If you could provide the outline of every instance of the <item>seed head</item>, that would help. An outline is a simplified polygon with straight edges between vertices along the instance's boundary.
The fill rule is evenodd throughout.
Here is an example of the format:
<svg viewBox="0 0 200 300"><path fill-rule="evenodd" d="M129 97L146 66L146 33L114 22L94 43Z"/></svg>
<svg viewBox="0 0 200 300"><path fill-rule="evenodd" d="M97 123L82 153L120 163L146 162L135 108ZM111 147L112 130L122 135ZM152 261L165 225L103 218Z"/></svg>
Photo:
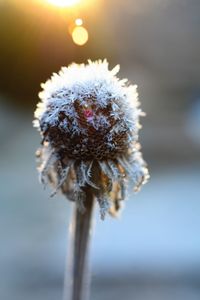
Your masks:
<svg viewBox="0 0 200 300"><path fill-rule="evenodd" d="M128 84L127 79L119 80L116 76L119 70L119 65L109 72L107 60L93 62L89 60L87 65L72 64L68 67L63 67L58 74L54 73L50 80L41 85L44 90L38 94L41 100L36 108L34 124L40 131L42 136L42 147L36 152L40 162L39 169L41 180L44 184L48 182L55 188L54 194L59 190L70 200L75 201L80 209L84 211L85 191L87 187L91 190L99 203L101 216L103 219L107 211L114 215L119 210L121 201L125 199L126 188L128 180L132 181L135 191L139 190L149 177L147 168L140 151L140 146L138 142L139 118L142 114L138 101L137 86Z"/></svg>

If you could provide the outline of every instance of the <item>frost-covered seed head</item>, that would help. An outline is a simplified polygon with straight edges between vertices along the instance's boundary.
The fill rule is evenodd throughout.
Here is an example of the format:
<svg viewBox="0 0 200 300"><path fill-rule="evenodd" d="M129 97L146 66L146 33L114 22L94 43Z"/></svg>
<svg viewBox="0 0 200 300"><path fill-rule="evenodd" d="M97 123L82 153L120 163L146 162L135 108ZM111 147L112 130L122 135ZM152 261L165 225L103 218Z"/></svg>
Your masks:
<svg viewBox="0 0 200 300"><path fill-rule="evenodd" d="M83 211L85 198L85 189L90 188L99 202L102 219L107 211L114 214L120 207L120 201L125 198L126 183L129 178L133 182L135 190L139 190L141 184L145 183L149 177L147 168L140 151L138 142L139 118L142 113L139 107L137 87L127 83L127 79L119 80L116 76L119 70L119 65L109 72L108 64L106 60L93 62L89 61L87 65L72 64L68 68L64 66L58 74L54 73L50 80L42 85L43 91L39 93L41 101L38 105L35 114L34 124L40 131L43 137L42 148L37 152L41 162L39 169L42 182L50 182L55 188L55 192L61 190L70 200L75 201Z"/></svg>

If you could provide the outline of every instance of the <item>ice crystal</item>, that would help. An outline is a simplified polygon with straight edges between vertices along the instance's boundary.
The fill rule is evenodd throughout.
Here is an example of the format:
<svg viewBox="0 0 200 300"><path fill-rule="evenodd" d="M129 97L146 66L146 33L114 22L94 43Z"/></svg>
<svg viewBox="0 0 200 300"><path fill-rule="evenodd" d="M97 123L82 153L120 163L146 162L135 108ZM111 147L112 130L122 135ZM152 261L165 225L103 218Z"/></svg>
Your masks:
<svg viewBox="0 0 200 300"><path fill-rule="evenodd" d="M40 162L39 170L41 181L45 183L50 182L55 189L53 195L60 190L70 200L75 201L80 209L84 211L85 192L86 188L90 188L99 204L102 219L108 210L113 215L119 210L121 201L124 200L127 182L132 181L135 191L139 190L142 184L146 182L149 176L147 167L142 157L138 140L138 130L140 129L139 118L142 114L139 104L136 85L129 85L126 79L121 80L115 76L119 70L119 65L109 72L107 60L94 62L90 61L85 65L72 64L68 67L63 67L58 74L54 73L50 80L41 85L44 90L38 94L41 100L36 108L34 124L40 131L42 136L42 146L37 152Z"/></svg>

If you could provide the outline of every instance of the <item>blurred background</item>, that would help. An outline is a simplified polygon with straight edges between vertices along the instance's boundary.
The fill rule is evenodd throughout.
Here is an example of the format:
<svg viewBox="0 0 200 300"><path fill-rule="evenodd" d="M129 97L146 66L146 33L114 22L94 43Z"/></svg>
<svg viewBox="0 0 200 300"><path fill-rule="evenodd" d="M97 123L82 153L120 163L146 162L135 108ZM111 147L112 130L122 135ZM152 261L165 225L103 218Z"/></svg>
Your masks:
<svg viewBox="0 0 200 300"><path fill-rule="evenodd" d="M148 115L142 119L143 129L140 133L140 139L143 149L144 157L149 166L151 179L138 195L131 193L119 220L108 218L102 223L97 212L91 253L92 263L92 288L91 299L96 300L124 299L129 300L200 300L200 195L199 191L200 165L200 0L128 0L124 1L116 0L0 0L0 200L0 233L1 237L0 252L0 300L54 300L62 299L63 282L67 250L67 234L71 205L62 197L49 198L50 190L44 191L39 183L34 154L40 143L40 136L32 126L33 112L38 101L39 86L54 72L74 61L80 63L90 59L108 58L111 67L121 64L120 77L127 77L138 86L142 108Z"/></svg>

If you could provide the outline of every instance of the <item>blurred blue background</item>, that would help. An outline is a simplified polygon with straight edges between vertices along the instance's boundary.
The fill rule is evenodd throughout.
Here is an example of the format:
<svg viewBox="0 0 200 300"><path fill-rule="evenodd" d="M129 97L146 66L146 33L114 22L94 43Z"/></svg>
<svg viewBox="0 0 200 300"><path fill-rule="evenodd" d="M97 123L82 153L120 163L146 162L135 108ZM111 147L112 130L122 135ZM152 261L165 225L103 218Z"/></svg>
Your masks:
<svg viewBox="0 0 200 300"><path fill-rule="evenodd" d="M73 62L86 62L87 58L95 59L107 57L112 67L116 64L121 64L120 77L128 77L130 81L137 84L143 110L148 114L142 120L143 128L140 133L140 140L145 158L149 166L151 179L139 194L135 195L130 191L128 200L120 218L116 220L108 217L103 223L96 212L91 254L92 264L92 290L91 299L98 300L122 299L131 300L200 300L200 195L199 191L200 169L200 68L199 64L200 42L199 36L200 16L200 2L196 0L157 0L141 1L129 0L124 1L114 0L82 0L78 6L67 9L59 9L46 3L45 0L0 0L0 130L0 233L1 237L0 256L0 300L49 300L62 299L62 292L67 251L68 233L71 206L62 196L51 199L49 190L44 191L39 183L34 154L40 143L40 136L32 126L33 112L38 101L37 94L40 89L40 82L44 82L52 72L57 72L61 66ZM67 30L77 17L82 17L89 34L88 43L81 47L74 44Z"/></svg>

